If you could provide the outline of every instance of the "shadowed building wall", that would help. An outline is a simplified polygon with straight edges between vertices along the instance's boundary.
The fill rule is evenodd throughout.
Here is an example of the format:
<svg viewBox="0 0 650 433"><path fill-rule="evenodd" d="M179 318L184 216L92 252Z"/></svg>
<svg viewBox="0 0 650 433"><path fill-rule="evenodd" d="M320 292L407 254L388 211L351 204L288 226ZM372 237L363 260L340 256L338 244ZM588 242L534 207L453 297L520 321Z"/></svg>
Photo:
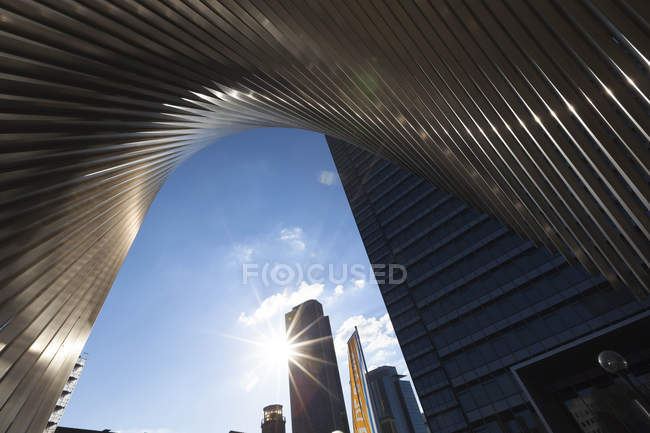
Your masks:
<svg viewBox="0 0 650 433"><path fill-rule="evenodd" d="M650 308L649 299L639 303L628 291L614 289L602 277L590 275L583 267L569 263L561 256L522 238L499 222L439 188L387 161L335 138L327 137L331 151L371 264L402 264L407 270L406 282L391 285L386 275L377 275L379 286L420 400L432 432L445 433L468 431L496 433L543 432L545 428L524 389L510 370L534 358L570 350L567 346L629 320L640 321ZM598 352L615 344L609 339L604 348L596 344L580 356L556 356L568 363L564 367L542 362L535 365L535 374L527 374L527 381L554 384L552 389L538 392L558 401L545 406L557 411L548 421L558 432L581 433L563 403L579 397L575 392L591 387L606 376L596 363ZM639 366L650 368L650 353L640 331L619 334L616 339ZM594 370L588 381L578 373ZM647 373L640 367L639 375Z"/></svg>
<svg viewBox="0 0 650 433"><path fill-rule="evenodd" d="M299 354L294 361L289 361L289 371L292 433L331 433L336 430L348 433L349 427L329 318L323 314L322 304L315 300L309 300L293 308L285 317L288 341L293 345L297 345L296 350Z"/></svg>

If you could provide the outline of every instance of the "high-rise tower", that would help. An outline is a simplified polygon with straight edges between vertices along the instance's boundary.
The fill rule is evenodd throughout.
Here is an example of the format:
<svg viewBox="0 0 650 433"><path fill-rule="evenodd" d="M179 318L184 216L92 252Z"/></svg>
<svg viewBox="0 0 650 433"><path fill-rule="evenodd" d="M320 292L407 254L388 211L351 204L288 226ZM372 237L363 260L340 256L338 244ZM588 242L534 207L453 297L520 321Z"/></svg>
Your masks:
<svg viewBox="0 0 650 433"><path fill-rule="evenodd" d="M404 376L398 374L396 368L392 366L381 366L367 373L367 379L374 408L376 422L381 433L428 433L413 391L410 382L402 379Z"/></svg>
<svg viewBox="0 0 650 433"><path fill-rule="evenodd" d="M292 309L285 317L287 337L291 344L300 346L295 360L289 362L289 371L292 429L293 433L330 433L338 429L345 433L349 432L348 422L329 319L323 312L322 304L315 300L308 300Z"/></svg>
<svg viewBox="0 0 650 433"><path fill-rule="evenodd" d="M615 290L603 277L590 275L583 267L521 237L507 227L444 190L371 153L330 137L328 142L371 264L401 264L407 269L407 280L397 285L377 276L379 286L420 400L432 432L559 432L582 433L580 422L599 422L599 432L640 432L637 421L645 416L625 381L603 371L596 362L600 350L617 350L629 360L629 380L641 390L650 383L650 344L644 336L650 328L649 299L639 303L627 290Z"/></svg>
<svg viewBox="0 0 650 433"><path fill-rule="evenodd" d="M57 402L55 407L48 420L47 426L43 433L53 433L59 429L58 425L69 402L72 394L77 385L80 376L85 366L87 358L86 352L79 357L72 370Z"/></svg>

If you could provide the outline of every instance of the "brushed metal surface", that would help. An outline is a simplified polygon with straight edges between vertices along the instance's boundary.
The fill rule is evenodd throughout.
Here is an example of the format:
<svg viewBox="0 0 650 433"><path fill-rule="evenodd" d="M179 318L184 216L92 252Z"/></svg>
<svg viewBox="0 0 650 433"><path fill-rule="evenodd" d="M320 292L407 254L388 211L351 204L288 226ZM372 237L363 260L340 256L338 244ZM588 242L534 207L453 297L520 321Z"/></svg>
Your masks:
<svg viewBox="0 0 650 433"><path fill-rule="evenodd" d="M640 0L434 0L428 1L258 0L0 0L0 432L41 432L155 194L175 167L193 154L229 134L257 127L281 126L316 130L354 143L399 164L496 217L524 236L606 277L613 286L632 290L640 299L649 293L650 236L648 143L650 4Z"/></svg>

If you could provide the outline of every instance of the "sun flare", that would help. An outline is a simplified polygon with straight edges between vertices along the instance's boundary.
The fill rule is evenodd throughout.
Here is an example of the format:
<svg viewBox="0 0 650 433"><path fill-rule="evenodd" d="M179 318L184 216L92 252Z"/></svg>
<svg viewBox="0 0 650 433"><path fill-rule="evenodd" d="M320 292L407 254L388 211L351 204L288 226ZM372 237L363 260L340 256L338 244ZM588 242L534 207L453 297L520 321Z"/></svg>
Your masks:
<svg viewBox="0 0 650 433"><path fill-rule="evenodd" d="M259 347L260 355L263 359L272 363L286 363L295 359L296 354L295 347L284 338L280 337L281 338L270 338L263 342Z"/></svg>

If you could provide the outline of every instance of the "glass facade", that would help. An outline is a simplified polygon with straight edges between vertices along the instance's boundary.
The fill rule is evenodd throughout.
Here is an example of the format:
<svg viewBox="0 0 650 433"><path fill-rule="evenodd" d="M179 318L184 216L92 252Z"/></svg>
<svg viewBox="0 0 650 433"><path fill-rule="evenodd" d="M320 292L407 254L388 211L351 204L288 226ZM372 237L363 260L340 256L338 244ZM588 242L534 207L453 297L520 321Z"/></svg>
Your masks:
<svg viewBox="0 0 650 433"><path fill-rule="evenodd" d="M286 337L291 344L301 345L296 361L289 360L289 374L292 433L330 433L337 431L348 433L349 427L329 317L324 315L322 306L317 300L308 300L294 308L285 315Z"/></svg>
<svg viewBox="0 0 650 433"><path fill-rule="evenodd" d="M547 431L512 371L512 367L528 359L553 350L648 309L649 301L639 302L627 291L613 289L603 277L590 275L582 266L570 264L563 257L520 237L500 222L396 165L338 139L327 137L329 146L371 263L404 265L408 274L406 281L397 285L387 282L379 286L432 433L448 433L460 431L486 432L539 432Z"/></svg>
<svg viewBox="0 0 650 433"><path fill-rule="evenodd" d="M376 423L381 433L428 433L421 414L410 383L398 375L396 368L392 366L381 366L367 373L367 379L371 394L372 402L374 409Z"/></svg>

